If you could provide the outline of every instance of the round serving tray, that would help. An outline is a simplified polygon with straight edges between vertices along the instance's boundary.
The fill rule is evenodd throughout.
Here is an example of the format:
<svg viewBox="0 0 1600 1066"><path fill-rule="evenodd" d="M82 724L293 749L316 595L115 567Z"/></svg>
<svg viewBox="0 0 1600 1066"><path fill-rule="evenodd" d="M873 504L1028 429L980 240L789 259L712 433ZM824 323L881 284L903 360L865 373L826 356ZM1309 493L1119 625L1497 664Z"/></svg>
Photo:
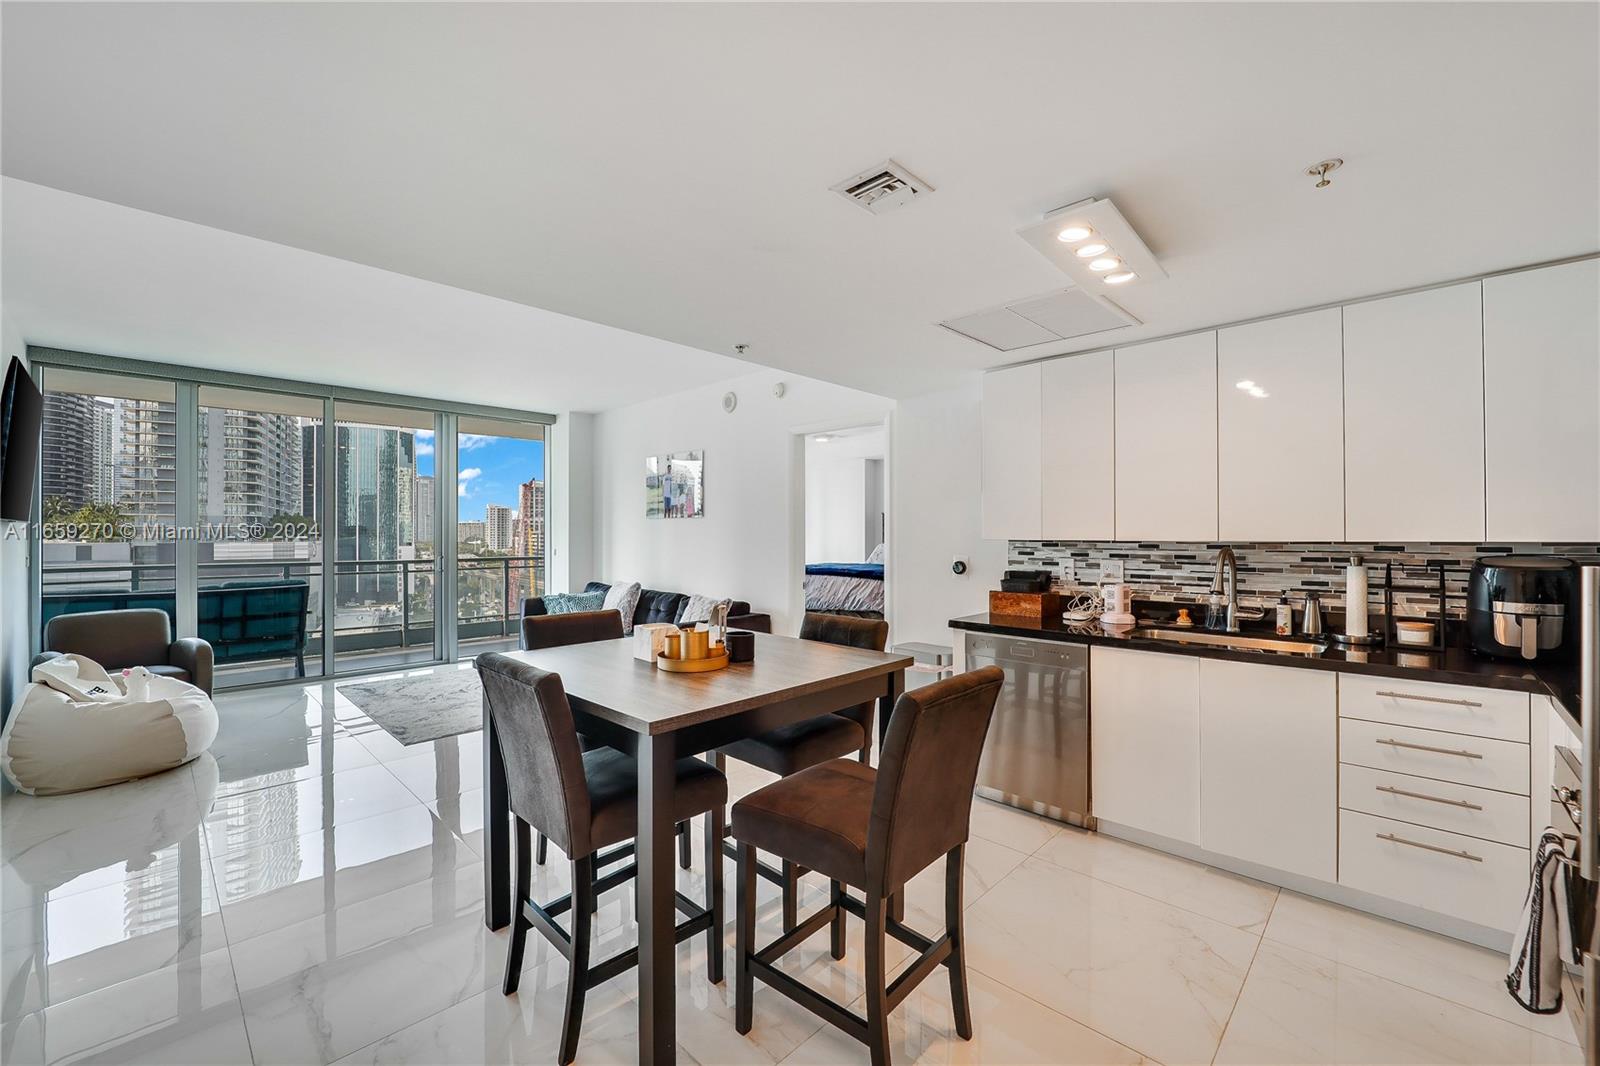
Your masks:
<svg viewBox="0 0 1600 1066"><path fill-rule="evenodd" d="M709 656L699 659L671 659L663 655L657 655L656 664L659 669L669 672L680 672L687 673L712 671L724 668L729 665L729 657L724 646L716 645Z"/></svg>

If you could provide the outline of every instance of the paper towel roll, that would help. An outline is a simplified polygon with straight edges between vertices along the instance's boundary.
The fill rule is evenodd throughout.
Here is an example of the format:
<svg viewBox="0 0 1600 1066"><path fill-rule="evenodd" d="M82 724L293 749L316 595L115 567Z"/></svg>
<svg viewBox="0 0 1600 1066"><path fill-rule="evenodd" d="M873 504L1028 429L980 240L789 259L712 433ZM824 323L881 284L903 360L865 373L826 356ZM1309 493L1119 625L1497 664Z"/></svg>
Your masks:
<svg viewBox="0 0 1600 1066"><path fill-rule="evenodd" d="M1368 577L1366 567L1356 558L1345 570L1346 585L1345 594L1345 635L1350 636L1367 636L1369 624L1368 613Z"/></svg>

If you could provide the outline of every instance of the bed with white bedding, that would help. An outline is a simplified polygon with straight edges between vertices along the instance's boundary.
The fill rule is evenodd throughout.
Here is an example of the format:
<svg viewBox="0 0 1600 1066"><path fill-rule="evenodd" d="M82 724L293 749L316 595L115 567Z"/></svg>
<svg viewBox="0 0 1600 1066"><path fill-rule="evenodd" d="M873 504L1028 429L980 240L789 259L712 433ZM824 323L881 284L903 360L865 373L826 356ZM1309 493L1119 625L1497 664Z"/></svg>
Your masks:
<svg viewBox="0 0 1600 1066"><path fill-rule="evenodd" d="M864 562L806 564L804 588L806 611L859 615L882 618L885 606L884 583L884 567L885 547L880 543Z"/></svg>

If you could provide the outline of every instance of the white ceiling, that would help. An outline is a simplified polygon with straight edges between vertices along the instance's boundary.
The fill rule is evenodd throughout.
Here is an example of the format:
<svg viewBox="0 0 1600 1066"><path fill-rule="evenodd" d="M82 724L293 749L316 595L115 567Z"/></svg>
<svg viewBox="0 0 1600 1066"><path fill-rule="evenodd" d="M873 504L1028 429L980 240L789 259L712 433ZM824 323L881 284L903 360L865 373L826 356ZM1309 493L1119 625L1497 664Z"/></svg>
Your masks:
<svg viewBox="0 0 1600 1066"><path fill-rule="evenodd" d="M935 327L934 322L1064 285L1064 278L1014 233L1052 208L1090 196L1112 197L1171 275L1118 296L1143 323L1116 337L1150 336L1600 249L1600 8L1595 4L1129 4L461 5L6 4L0 168L6 175L724 353L748 341L752 360L888 395L913 395L986 365L1074 349L1069 342L1004 355ZM828 186L891 156L937 188L926 200L877 217L843 200ZM1347 161L1320 192L1301 170L1328 155ZM460 387L498 390L487 378ZM429 367L395 362L406 376Z"/></svg>
<svg viewBox="0 0 1600 1066"><path fill-rule="evenodd" d="M0 184L0 291L5 317L28 343L401 393L550 412L603 410L751 371L745 362L473 292L6 178Z"/></svg>

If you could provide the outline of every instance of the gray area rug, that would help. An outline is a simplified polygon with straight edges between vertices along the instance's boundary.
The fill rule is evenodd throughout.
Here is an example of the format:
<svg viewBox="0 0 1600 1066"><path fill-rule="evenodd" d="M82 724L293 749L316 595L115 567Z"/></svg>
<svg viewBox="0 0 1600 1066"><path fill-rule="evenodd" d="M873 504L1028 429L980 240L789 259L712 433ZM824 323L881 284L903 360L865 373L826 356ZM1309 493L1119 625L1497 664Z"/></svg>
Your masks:
<svg viewBox="0 0 1600 1066"><path fill-rule="evenodd" d="M482 690L476 669L469 667L415 676L338 686L337 691L375 721L400 743L408 746L479 730L482 725Z"/></svg>

